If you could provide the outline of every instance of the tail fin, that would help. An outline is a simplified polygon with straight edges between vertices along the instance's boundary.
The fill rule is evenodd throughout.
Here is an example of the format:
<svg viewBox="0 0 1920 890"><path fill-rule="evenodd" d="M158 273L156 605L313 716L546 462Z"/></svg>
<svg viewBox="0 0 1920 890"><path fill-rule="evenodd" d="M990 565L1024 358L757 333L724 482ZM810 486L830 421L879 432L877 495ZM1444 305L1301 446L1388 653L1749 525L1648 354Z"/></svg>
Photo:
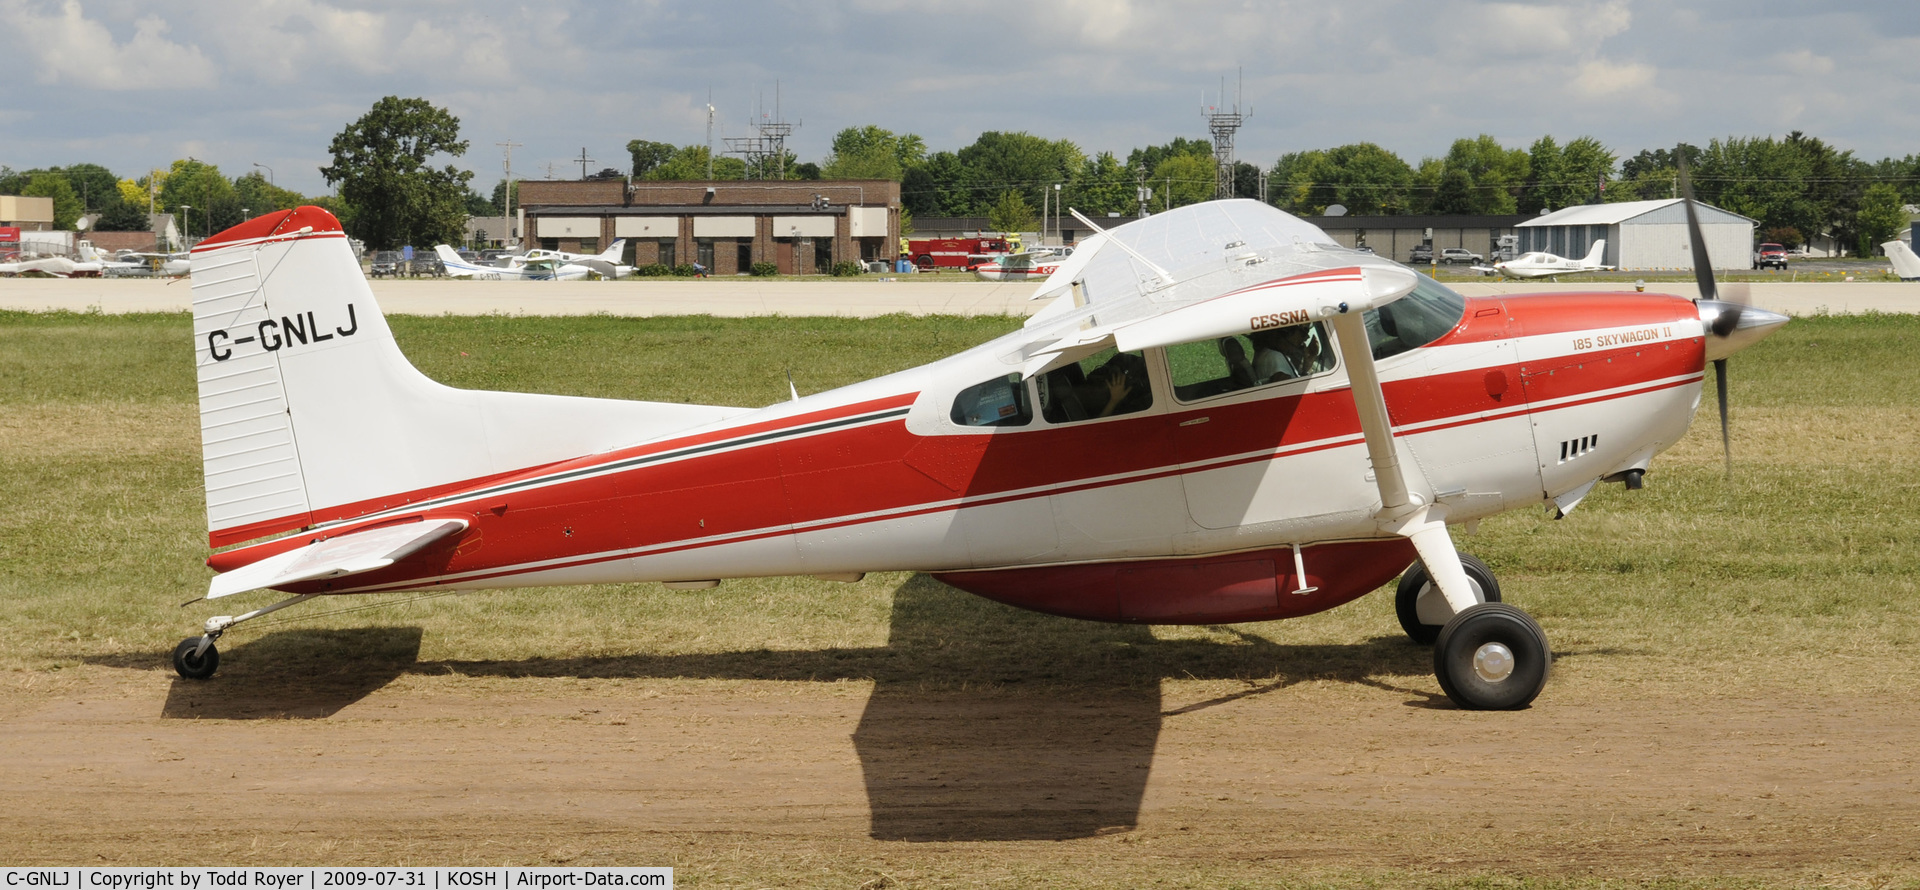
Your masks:
<svg viewBox="0 0 1920 890"><path fill-rule="evenodd" d="M111 258L98 251L90 241L82 240L77 244L77 253L81 262L102 262Z"/></svg>
<svg viewBox="0 0 1920 890"><path fill-rule="evenodd" d="M194 326L210 542L216 546L395 507L437 492L451 492L488 477L631 444L741 414L744 409L462 390L439 385L418 372L401 354L336 218L322 208L308 206L260 217L207 239L193 249Z"/></svg>
<svg viewBox="0 0 1920 890"><path fill-rule="evenodd" d="M439 244L434 247L436 255L443 265L448 267L448 271L452 272L454 267L471 265L452 248L445 244Z"/></svg>
<svg viewBox="0 0 1920 890"><path fill-rule="evenodd" d="M1902 280L1911 280L1920 279L1920 257L1907 243L1894 239L1881 245L1891 262L1895 275Z"/></svg>
<svg viewBox="0 0 1920 890"><path fill-rule="evenodd" d="M1601 239L1594 242L1588 254L1582 259L1582 263L1586 265L1599 265L1603 263L1606 245L1605 239Z"/></svg>
<svg viewBox="0 0 1920 890"><path fill-rule="evenodd" d="M619 264L623 255L626 239L622 238L616 240L604 251L599 254L597 258L612 264Z"/></svg>

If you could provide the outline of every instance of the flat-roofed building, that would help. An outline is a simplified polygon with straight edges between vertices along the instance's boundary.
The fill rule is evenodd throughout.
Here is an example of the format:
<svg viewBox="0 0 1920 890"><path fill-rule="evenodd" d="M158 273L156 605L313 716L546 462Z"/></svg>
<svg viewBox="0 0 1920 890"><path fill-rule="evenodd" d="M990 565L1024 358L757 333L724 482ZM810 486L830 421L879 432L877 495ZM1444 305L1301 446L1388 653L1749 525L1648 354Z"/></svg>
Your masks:
<svg viewBox="0 0 1920 890"><path fill-rule="evenodd" d="M693 181L524 181L519 182L521 230L527 234L526 246L589 253L597 252L618 238L628 240L624 260L638 266L699 264L715 275L746 274L755 263L773 263L781 274L826 273L835 262L891 260L899 250L900 185L888 180L828 181L761 180Z"/></svg>

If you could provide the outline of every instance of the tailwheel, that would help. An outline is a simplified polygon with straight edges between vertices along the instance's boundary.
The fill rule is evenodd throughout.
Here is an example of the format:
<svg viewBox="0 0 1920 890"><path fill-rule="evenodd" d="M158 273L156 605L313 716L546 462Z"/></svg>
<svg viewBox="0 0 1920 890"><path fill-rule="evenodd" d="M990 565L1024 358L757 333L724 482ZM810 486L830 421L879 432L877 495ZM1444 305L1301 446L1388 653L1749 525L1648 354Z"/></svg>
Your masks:
<svg viewBox="0 0 1920 890"><path fill-rule="evenodd" d="M1434 643L1453 613L1439 590L1432 582L1424 563L1416 561L1402 576L1395 594L1396 613L1402 628L1413 642L1425 645ZM1501 601L1499 586L1493 572L1482 560L1465 553L1459 553L1459 559L1479 602L1496 603Z"/></svg>
<svg viewBox="0 0 1920 890"><path fill-rule="evenodd" d="M195 680L204 680L210 678L219 666L219 653L213 642L202 636L193 636L185 639L178 644L173 653L173 664L178 674L183 678Z"/></svg>
<svg viewBox="0 0 1920 890"><path fill-rule="evenodd" d="M1447 697L1462 708L1473 710L1512 710L1527 707L1544 687L1549 675L1551 655L1545 635L1537 623L1522 610L1507 604L1490 602L1472 606L1452 618L1440 631L1434 650L1435 673Z"/></svg>

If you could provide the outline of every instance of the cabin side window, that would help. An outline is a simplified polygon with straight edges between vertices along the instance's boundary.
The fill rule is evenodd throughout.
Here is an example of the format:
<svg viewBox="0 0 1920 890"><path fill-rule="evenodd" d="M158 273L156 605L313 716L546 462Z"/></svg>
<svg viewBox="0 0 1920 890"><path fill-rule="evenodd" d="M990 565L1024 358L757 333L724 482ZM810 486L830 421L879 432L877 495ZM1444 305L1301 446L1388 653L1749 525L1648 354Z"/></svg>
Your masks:
<svg viewBox="0 0 1920 890"><path fill-rule="evenodd" d="M957 425L975 427L1014 427L1027 425L1033 419L1026 388L1019 373L1013 373L1008 375L983 382L962 390L955 399L950 414L951 420Z"/></svg>
<svg viewBox="0 0 1920 890"><path fill-rule="evenodd" d="M1443 336L1459 324L1464 315L1465 299L1426 275L1416 273L1417 283L1412 292L1396 301L1365 313L1364 318L1374 359L1379 360L1429 344Z"/></svg>
<svg viewBox="0 0 1920 890"><path fill-rule="evenodd" d="M1129 414L1145 410L1152 406L1152 394L1143 354L1139 351L1122 353L1110 348L1087 358L1046 373L1039 378L1038 394L1043 416L1049 423L1063 423Z"/></svg>
<svg viewBox="0 0 1920 890"><path fill-rule="evenodd" d="M1236 391L1312 376L1332 369L1335 362L1333 345L1323 322L1261 331L1243 335L1178 344L1165 349L1175 398L1187 402Z"/></svg>

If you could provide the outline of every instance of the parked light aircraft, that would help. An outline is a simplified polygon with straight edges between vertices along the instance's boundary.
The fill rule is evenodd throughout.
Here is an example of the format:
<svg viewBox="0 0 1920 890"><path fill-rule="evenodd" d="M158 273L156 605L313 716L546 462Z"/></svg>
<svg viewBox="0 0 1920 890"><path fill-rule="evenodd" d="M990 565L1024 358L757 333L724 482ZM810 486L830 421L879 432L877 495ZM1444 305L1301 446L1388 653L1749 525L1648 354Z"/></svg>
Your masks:
<svg viewBox="0 0 1920 890"><path fill-rule="evenodd" d="M1615 267L1602 264L1606 242L1603 238L1595 242L1587 255L1579 260L1568 259L1548 252L1527 252L1512 260L1494 263L1490 266L1476 265L1471 268L1484 274L1498 273L1506 278L1525 279L1541 278L1580 272L1609 271Z"/></svg>
<svg viewBox="0 0 1920 890"><path fill-rule="evenodd" d="M98 264L83 264L63 256L38 256L0 262L0 274L11 275L19 275L35 273L61 278L92 275L98 275L100 270Z"/></svg>
<svg viewBox="0 0 1920 890"><path fill-rule="evenodd" d="M1602 480L1638 488L1654 456L1681 438L1700 402L1706 362L1723 362L1787 319L1716 299L1710 271L1701 275L1702 300L1633 292L1467 298L1390 260L1341 248L1317 228L1257 201L1197 203L1094 235L1034 293L1051 302L1015 332L929 365L759 409L457 390L428 380L402 356L334 217L314 206L258 217L195 248L194 311L210 542L218 551L207 599L272 588L292 596L238 615L213 617L174 651L183 678L210 678L220 663L215 640L239 623L322 595L644 581L707 588L729 578L799 574L846 582L873 571L910 570L1017 607L1107 622L1205 624L1286 618L1333 608L1401 575L1395 603L1404 631L1434 646L1436 677L1452 701L1475 710L1526 707L1546 683L1552 654L1538 623L1502 598L1492 571L1455 548L1448 528L1542 502L1566 514Z"/></svg>
<svg viewBox="0 0 1920 890"><path fill-rule="evenodd" d="M449 245L442 244L435 247L436 253L446 273L451 277L481 280L578 280L593 274L594 270L583 264L565 262L555 258L528 259L524 256L513 256L503 265L488 265L465 260Z"/></svg>
<svg viewBox="0 0 1920 890"><path fill-rule="evenodd" d="M1039 248L1029 251L998 256L974 266L973 270L977 277L991 281L1042 280L1051 276L1072 253L1072 248Z"/></svg>
<svg viewBox="0 0 1920 890"><path fill-rule="evenodd" d="M111 276L122 275L144 271L149 267L146 263L129 259L122 259L98 250L89 242L83 241L76 247L82 262L97 265L100 274Z"/></svg>
<svg viewBox="0 0 1920 890"><path fill-rule="evenodd" d="M582 265L605 278L614 279L626 277L633 272L633 266L620 263L626 243L626 239L617 239L605 250L596 254L580 254L556 250L540 249L529 250L520 258L514 258L516 262L523 261L555 260L563 264Z"/></svg>
<svg viewBox="0 0 1920 890"><path fill-rule="evenodd" d="M1883 250L1890 260L1893 273L1903 281L1920 280L1920 258L1907 243L1894 239L1881 245Z"/></svg>

